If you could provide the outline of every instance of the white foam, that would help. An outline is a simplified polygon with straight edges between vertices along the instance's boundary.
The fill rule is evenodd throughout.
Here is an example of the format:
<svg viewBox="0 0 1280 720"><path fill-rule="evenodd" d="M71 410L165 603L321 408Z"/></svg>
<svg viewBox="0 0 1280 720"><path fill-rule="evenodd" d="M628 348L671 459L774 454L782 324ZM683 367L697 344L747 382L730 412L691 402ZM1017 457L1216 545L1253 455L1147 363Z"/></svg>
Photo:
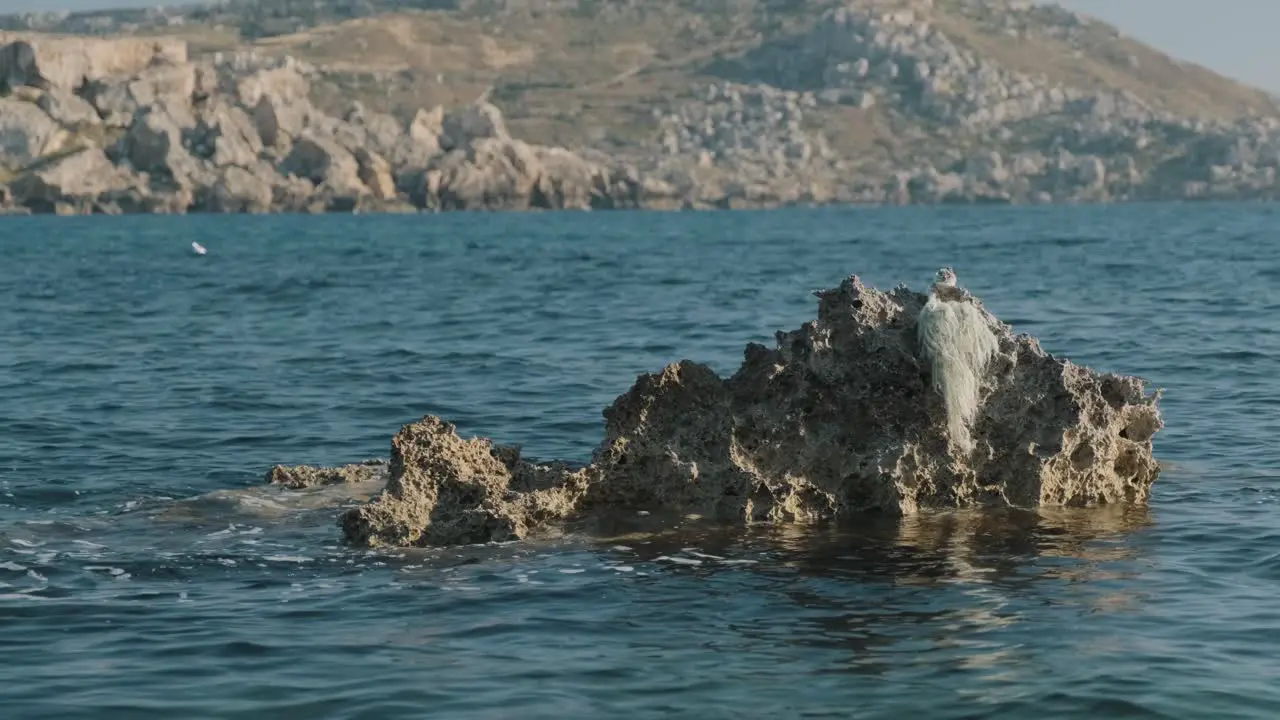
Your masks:
<svg viewBox="0 0 1280 720"><path fill-rule="evenodd" d="M687 558L664 556L655 557L655 562L667 561L676 564L690 566L695 566L703 564L702 560Z"/></svg>

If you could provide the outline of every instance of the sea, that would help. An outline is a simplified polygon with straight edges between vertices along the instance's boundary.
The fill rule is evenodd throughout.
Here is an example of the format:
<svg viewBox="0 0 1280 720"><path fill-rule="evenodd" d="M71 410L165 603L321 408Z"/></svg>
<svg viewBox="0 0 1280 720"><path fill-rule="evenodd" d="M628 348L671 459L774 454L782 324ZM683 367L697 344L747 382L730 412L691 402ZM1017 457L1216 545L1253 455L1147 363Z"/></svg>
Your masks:
<svg viewBox="0 0 1280 720"><path fill-rule="evenodd" d="M5 718L733 718L1280 718L1280 208L1250 204L1155 204L1032 208L872 208L689 212L537 213L352 216L4 218L0 223L0 710ZM541 458L586 461L603 435L602 410L641 374L687 357L731 374L749 341L764 343L816 316L816 291L855 273L870 285L924 287L943 264L1015 330L1036 335L1048 351L1101 370L1140 375L1165 392L1156 455L1165 466L1148 508L938 513L898 520L871 516L834 526L713 526L692 519L667 527L611 533L570 530L525 543L375 552L344 545L335 518L359 497L330 491L288 494L263 484L273 463L334 464L388 456L393 433L428 413Z"/></svg>

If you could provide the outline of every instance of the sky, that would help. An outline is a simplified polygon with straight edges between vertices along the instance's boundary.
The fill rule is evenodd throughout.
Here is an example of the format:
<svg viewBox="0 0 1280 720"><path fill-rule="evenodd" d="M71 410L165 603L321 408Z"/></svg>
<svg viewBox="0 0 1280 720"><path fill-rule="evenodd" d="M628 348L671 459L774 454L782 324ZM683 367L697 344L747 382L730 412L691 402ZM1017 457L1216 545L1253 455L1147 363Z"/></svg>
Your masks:
<svg viewBox="0 0 1280 720"><path fill-rule="evenodd" d="M1221 73L1276 92L1280 92L1280 44L1273 41L1276 29L1280 26L1280 0L1058 0L1058 4L1108 21L1130 36L1176 57L1204 65ZM77 10L161 4L154 0L0 0L0 13L33 11L37 9ZM168 0L170 5L182 4L182 0Z"/></svg>

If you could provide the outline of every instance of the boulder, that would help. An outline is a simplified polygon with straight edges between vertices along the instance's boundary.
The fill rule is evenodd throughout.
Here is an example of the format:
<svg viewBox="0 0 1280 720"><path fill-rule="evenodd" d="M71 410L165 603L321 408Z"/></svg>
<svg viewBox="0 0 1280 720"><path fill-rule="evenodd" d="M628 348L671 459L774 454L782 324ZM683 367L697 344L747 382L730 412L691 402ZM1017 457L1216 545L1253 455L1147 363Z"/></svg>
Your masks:
<svg viewBox="0 0 1280 720"><path fill-rule="evenodd" d="M369 110L358 102L354 104L345 117L345 123L361 128L363 139L361 146L385 157L395 152L407 136L406 130L398 120L390 115Z"/></svg>
<svg viewBox="0 0 1280 720"><path fill-rule="evenodd" d="M293 176L283 176L273 172L272 203L275 211L288 213L319 212L324 211L324 205L315 195L315 184L306 179Z"/></svg>
<svg viewBox="0 0 1280 720"><path fill-rule="evenodd" d="M565 465L537 465L523 461L515 448L496 446L486 439L461 439L453 425L431 416L405 427L393 438L389 480L380 499L346 513L341 520L347 538L360 545L441 546L521 539L544 524L568 518L582 500L588 484L586 472L570 473Z"/></svg>
<svg viewBox="0 0 1280 720"><path fill-rule="evenodd" d="M577 154L562 148L538 148L537 155L541 167L534 188L533 206L551 209L564 209L587 210L607 204L606 196L611 176L607 168L588 161Z"/></svg>
<svg viewBox="0 0 1280 720"><path fill-rule="evenodd" d="M286 102L294 102L308 98L311 90L310 82L302 73L296 63L285 62L279 66L260 69L235 78L235 96L244 107L256 107L263 98L277 99Z"/></svg>
<svg viewBox="0 0 1280 720"><path fill-rule="evenodd" d="M234 214L239 213L265 213L271 211L274 197L273 186L270 176L264 177L243 167L232 165L221 168L217 179L212 186L204 192L204 210L209 212Z"/></svg>
<svg viewBox="0 0 1280 720"><path fill-rule="evenodd" d="M40 71L33 46L28 42L19 40L0 47L0 95L21 87L34 87L44 89L52 87Z"/></svg>
<svg viewBox="0 0 1280 720"><path fill-rule="evenodd" d="M11 97L0 99L0 166L12 169L22 168L39 158L62 148L70 137L55 120L33 103Z"/></svg>
<svg viewBox="0 0 1280 720"><path fill-rule="evenodd" d="M82 93L109 125L126 127L137 113L155 104L163 104L171 109L188 108L194 94L196 83L195 66L187 63L177 64L163 62L148 67L133 75L102 78L91 83L83 89Z"/></svg>
<svg viewBox="0 0 1280 720"><path fill-rule="evenodd" d="M195 119L180 111L174 112L161 104L144 110L134 118L127 131L110 151L118 162L126 162L136 170L147 173L155 180L159 180L168 187L191 189L207 185L213 180L207 164L193 156L185 148L184 137L195 126Z"/></svg>
<svg viewBox="0 0 1280 720"><path fill-rule="evenodd" d="M196 127L190 134L188 144L196 156L204 158L219 167L234 165L246 168L256 165L264 146L249 115L242 108L223 102L212 102L200 111Z"/></svg>
<svg viewBox="0 0 1280 720"><path fill-rule="evenodd" d="M516 209L570 209L587 210L595 208L635 207L639 201L641 183L638 178L614 172L604 165L562 148L533 146L517 140L490 138L472 140L465 150L459 149L438 157L423 175L419 189L410 193L424 207L435 210Z"/></svg>
<svg viewBox="0 0 1280 720"><path fill-rule="evenodd" d="M90 103L71 92L60 88L52 88L41 94L36 103L44 111L53 119L65 127L72 128L80 128L101 125L101 119L95 107Z"/></svg>
<svg viewBox="0 0 1280 720"><path fill-rule="evenodd" d="M464 149L476 141L489 139L501 141L511 140L502 113L496 106L484 101L479 101L473 104L443 115L439 137L439 148L445 152L460 149Z"/></svg>
<svg viewBox="0 0 1280 720"><path fill-rule="evenodd" d="M456 149L439 158L424 175L423 206L435 210L514 209L528 208L542 170L541 163L534 148L520 141L491 138L476 139L463 149Z"/></svg>
<svg viewBox="0 0 1280 720"><path fill-rule="evenodd" d="M290 153L279 166L281 172L309 180L317 185L325 184L337 193L354 192L365 189L360 179L359 165L352 153L336 141L305 132L293 145Z"/></svg>
<svg viewBox="0 0 1280 720"><path fill-rule="evenodd" d="M188 59L187 45L183 41L164 38L100 38L73 36L0 33L0 42L7 46L0 50L0 77L40 79L36 86L75 90L87 83L113 76L126 76L139 73L156 64L185 64Z"/></svg>
<svg viewBox="0 0 1280 720"><path fill-rule="evenodd" d="M91 204L103 196L140 190L143 184L142 179L122 168L116 167L101 149L89 148L41 165L18 176L11 183L11 190L19 203L37 212L54 212L59 204L76 205Z"/></svg>
<svg viewBox="0 0 1280 720"><path fill-rule="evenodd" d="M297 490L336 485L357 485L380 480L385 483L387 477L388 463L384 460L368 460L361 463L334 468L305 465L292 466L276 465L268 471L265 478L267 483L293 490Z"/></svg>
<svg viewBox="0 0 1280 720"><path fill-rule="evenodd" d="M442 106L436 106L433 110L429 111L421 109L417 111L408 128L408 136L414 143L424 146L433 146L432 152L438 152L440 148L440 138L443 131L444 114Z"/></svg>
<svg viewBox="0 0 1280 720"><path fill-rule="evenodd" d="M364 148L356 151L355 156L358 166L358 172L360 180L372 193L374 198L378 200L389 200L395 198L397 194L396 185L392 177L389 165L385 159L376 153Z"/></svg>
<svg viewBox="0 0 1280 720"><path fill-rule="evenodd" d="M239 80L236 84L235 95L243 107L250 109L257 133L266 146L283 148L304 129L309 118L316 114L309 100L310 83L295 64L286 64L280 67L257 71Z"/></svg>
<svg viewBox="0 0 1280 720"><path fill-rule="evenodd" d="M853 275L836 288L818 292L818 318L791 332L778 332L776 347L749 344L739 371L724 379L707 366L685 360L643 376L605 411L605 437L586 468L525 462L516 449L458 437L453 426L433 416L404 427L393 440L389 482L379 498L344 513L341 522L347 540L360 545L441 545L520 539L559 521L599 517L614 511L646 511L676 518L690 514L741 522L804 522L874 513L902 516L935 509L1145 504L1160 470L1152 454L1153 437L1163 426L1157 399L1139 378L1100 373L1045 352L1033 337L1015 334L964 290L941 282L927 295L901 286L889 292L867 288ZM986 337L982 352L960 352L969 338Z"/></svg>

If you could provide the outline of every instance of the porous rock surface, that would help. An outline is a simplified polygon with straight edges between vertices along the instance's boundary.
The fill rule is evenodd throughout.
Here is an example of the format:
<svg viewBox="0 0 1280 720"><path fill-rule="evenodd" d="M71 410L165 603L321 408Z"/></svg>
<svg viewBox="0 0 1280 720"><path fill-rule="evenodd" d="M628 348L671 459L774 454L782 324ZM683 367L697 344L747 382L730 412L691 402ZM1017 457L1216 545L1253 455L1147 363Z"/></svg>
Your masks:
<svg viewBox="0 0 1280 720"><path fill-rule="evenodd" d="M605 411L605 438L586 468L526 462L517 449L457 436L454 426L431 415L405 427L393 439L389 481L381 496L342 515L345 537L359 545L427 546L521 539L550 524L619 509L684 514L747 522L802 522L839 518L870 511L907 515L930 509L1145 504L1160 469L1152 454L1152 438L1163 426L1156 394L1148 394L1142 379L1096 372L1045 352L1034 337L1018 335L983 308L983 313L999 341L999 353L984 372L981 407L971 429L975 449L965 453L947 437L946 413L916 349L916 319L928 296L900 286L889 292L866 287L853 275L836 288L819 292L819 317L794 331L777 333L777 348L749 344L740 370L725 380L704 365L685 360L643 376Z"/></svg>
<svg viewBox="0 0 1280 720"><path fill-rule="evenodd" d="M349 484L353 485L375 480L387 474L388 464L381 460L369 460L361 463L351 464L338 467L325 467L306 465L289 466L277 465L271 468L266 474L266 481L270 484L277 485L290 489L299 490L332 485Z"/></svg>

